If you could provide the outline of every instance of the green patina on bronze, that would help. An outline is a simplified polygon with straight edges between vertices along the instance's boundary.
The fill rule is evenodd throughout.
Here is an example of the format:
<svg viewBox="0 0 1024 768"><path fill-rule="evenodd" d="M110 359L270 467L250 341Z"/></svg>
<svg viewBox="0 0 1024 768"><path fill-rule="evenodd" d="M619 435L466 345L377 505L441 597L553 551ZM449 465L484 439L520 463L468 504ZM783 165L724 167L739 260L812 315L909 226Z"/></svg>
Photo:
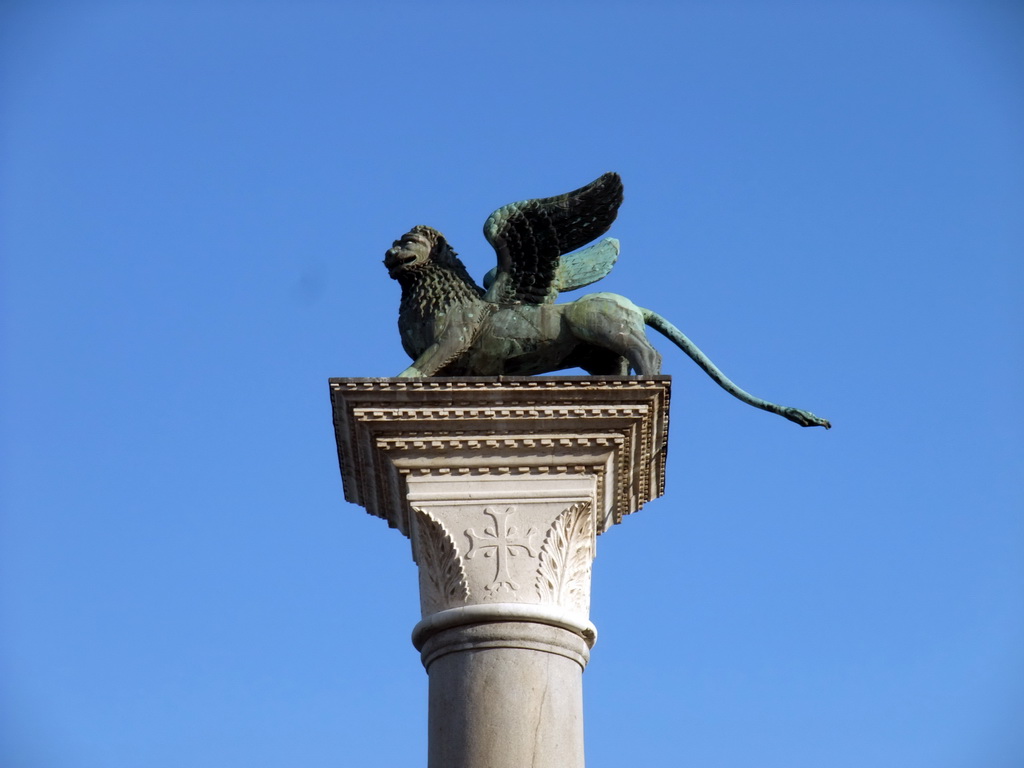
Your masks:
<svg viewBox="0 0 1024 768"><path fill-rule="evenodd" d="M593 375L659 375L662 357L646 338L644 326L650 326L674 342L724 389L747 404L782 416L802 426L830 426L829 422L808 412L756 398L732 383L686 336L662 316L614 293L593 293L566 304L554 304L559 293L586 286L608 275L618 256L618 242L610 238L577 253L571 253L606 233L616 217L624 189L617 173L607 173L590 184L561 196L515 202L492 213L484 225L484 234L497 253L498 265L485 277L485 288L478 287L440 231L419 225L401 237L385 255L384 264L402 287L399 328L404 349L415 362L400 377L531 375L578 367Z"/></svg>

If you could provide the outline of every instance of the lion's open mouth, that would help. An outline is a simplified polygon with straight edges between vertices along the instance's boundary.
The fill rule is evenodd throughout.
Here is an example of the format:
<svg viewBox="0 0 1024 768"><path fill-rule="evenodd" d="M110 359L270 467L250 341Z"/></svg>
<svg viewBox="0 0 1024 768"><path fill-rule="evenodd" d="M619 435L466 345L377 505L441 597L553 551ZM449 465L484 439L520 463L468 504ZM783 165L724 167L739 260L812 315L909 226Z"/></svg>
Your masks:
<svg viewBox="0 0 1024 768"><path fill-rule="evenodd" d="M417 260L417 254L407 249L403 246L390 249L385 254L384 264L392 276L399 271L405 266Z"/></svg>

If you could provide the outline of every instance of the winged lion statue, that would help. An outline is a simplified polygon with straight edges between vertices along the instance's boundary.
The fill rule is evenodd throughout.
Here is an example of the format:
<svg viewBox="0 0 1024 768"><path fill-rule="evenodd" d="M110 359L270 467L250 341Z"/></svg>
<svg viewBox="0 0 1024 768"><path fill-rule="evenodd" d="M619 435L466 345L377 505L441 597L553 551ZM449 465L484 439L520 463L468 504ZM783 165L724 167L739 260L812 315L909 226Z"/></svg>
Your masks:
<svg viewBox="0 0 1024 768"><path fill-rule="evenodd" d="M623 198L623 186L618 173L606 173L591 183L563 195L513 203L495 210L484 223L484 235L497 253L497 265L484 279L484 288L477 285L443 235L429 226L416 226L392 244L383 261L390 274L402 287L398 326L404 348L414 361L399 377L531 375L578 367L593 375L658 375L662 357L644 335L648 325L671 340L725 390L747 404L780 415L802 426L831 426L829 421L799 409L777 405L751 395L734 384L683 333L662 316L614 293L591 293L569 303L555 304L558 294L594 283L609 273L619 254L618 242L611 237L580 251L576 251L609 231Z"/></svg>

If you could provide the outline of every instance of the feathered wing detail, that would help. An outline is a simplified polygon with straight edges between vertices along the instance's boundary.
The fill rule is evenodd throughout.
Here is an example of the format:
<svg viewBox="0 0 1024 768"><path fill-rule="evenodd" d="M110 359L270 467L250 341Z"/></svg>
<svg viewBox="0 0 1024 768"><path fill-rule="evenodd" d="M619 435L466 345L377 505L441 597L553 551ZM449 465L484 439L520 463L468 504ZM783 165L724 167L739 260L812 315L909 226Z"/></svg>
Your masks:
<svg viewBox="0 0 1024 768"><path fill-rule="evenodd" d="M620 248L618 239L613 238L606 238L588 247L570 254L564 254L559 258L554 287L559 294L587 286L602 279L609 274L617 260ZM498 268L494 267L484 275L483 283L485 291L492 286L498 274Z"/></svg>
<svg viewBox="0 0 1024 768"><path fill-rule="evenodd" d="M606 238L589 247L571 254L560 257L556 277L556 287L559 293L570 291L589 285L602 279L608 275L619 257L619 241L614 238Z"/></svg>
<svg viewBox="0 0 1024 768"><path fill-rule="evenodd" d="M504 206L490 215L484 225L484 235L497 252L498 274L485 296L486 300L497 303L549 303L554 301L558 292L557 276L560 257L592 241L606 232L614 221L623 198L622 182L617 173L606 173L586 186L560 196L522 201Z"/></svg>

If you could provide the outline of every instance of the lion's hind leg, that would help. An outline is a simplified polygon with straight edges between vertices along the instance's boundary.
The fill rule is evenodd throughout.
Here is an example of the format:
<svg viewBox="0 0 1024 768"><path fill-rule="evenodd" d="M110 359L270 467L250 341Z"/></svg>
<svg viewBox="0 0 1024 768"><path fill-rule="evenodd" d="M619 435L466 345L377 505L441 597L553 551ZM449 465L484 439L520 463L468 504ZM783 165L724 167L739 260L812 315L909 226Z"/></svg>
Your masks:
<svg viewBox="0 0 1024 768"><path fill-rule="evenodd" d="M656 375L660 373L662 359L661 355L648 341L642 329L631 329L629 333L625 336L626 344L623 354L629 362L630 366L635 374L642 376L647 375Z"/></svg>
<svg viewBox="0 0 1024 768"><path fill-rule="evenodd" d="M573 335L588 344L608 351L619 357L618 367L623 375L626 371L621 368L623 358L637 375L657 375L661 369L661 355L646 338L644 317L641 310L629 300L616 294L599 293L586 296L566 306L566 315ZM582 366L589 372L594 373L586 366Z"/></svg>

